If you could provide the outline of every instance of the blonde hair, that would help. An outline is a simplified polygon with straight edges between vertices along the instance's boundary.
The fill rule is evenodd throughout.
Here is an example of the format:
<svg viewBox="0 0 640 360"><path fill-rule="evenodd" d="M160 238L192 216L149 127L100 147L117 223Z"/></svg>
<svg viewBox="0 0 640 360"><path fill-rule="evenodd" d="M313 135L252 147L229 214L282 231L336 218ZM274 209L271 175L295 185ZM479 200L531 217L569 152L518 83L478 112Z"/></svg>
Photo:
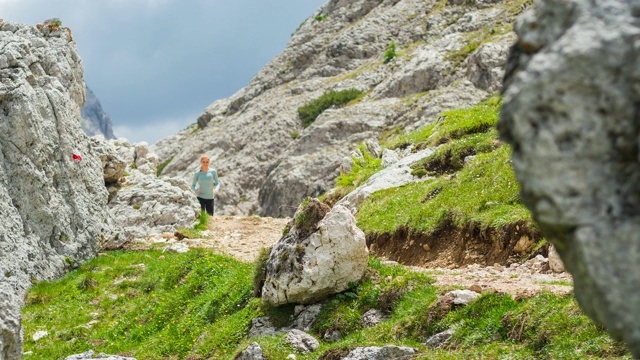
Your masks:
<svg viewBox="0 0 640 360"><path fill-rule="evenodd" d="M210 160L210 159L209 155L205 154L202 154L200 158L200 162L201 161L206 158L206 159Z"/></svg>

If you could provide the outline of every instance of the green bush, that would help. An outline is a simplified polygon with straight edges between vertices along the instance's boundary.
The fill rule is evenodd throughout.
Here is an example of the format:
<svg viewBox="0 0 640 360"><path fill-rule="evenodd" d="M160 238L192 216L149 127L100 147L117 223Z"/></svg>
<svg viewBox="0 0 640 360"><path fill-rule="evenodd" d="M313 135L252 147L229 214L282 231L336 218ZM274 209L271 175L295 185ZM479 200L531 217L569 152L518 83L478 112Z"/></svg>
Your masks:
<svg viewBox="0 0 640 360"><path fill-rule="evenodd" d="M172 156L165 161L158 165L156 171L156 176L158 176L159 177L163 170L173 159L175 155L173 156Z"/></svg>
<svg viewBox="0 0 640 360"><path fill-rule="evenodd" d="M357 98L363 93L361 90L355 89L346 89L348 90L336 91L331 91L324 94L318 98L298 108L298 113L303 125L305 128L315 121L318 116L327 109L333 106L339 107Z"/></svg>
<svg viewBox="0 0 640 360"><path fill-rule="evenodd" d="M391 41L387 46L385 50L385 52L383 56L385 64L389 62L394 58L397 56L396 50L396 46L395 42Z"/></svg>

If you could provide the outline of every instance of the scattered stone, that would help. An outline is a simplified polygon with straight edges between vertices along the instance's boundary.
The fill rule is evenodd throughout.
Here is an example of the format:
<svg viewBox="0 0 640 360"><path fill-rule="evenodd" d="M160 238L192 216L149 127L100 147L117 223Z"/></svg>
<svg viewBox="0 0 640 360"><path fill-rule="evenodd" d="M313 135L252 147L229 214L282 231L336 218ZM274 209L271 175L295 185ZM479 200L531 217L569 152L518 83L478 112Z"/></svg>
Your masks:
<svg viewBox="0 0 640 360"><path fill-rule="evenodd" d="M323 338L326 342L334 342L342 340L342 335L340 331L336 330L330 331L328 330L324 333Z"/></svg>
<svg viewBox="0 0 640 360"><path fill-rule="evenodd" d="M297 317L291 326L292 329L296 329L304 331L310 331L314 323L322 308L322 304L315 304L307 306L301 305L296 306L294 310L294 315Z"/></svg>
<svg viewBox="0 0 640 360"><path fill-rule="evenodd" d="M432 336L426 341L426 345L431 349L435 349L439 348L449 341L454 333L453 329L449 329L447 330L439 333Z"/></svg>
<svg viewBox="0 0 640 360"><path fill-rule="evenodd" d="M37 331L33 334L32 339L33 337L33 341L37 341L44 337L48 336L50 334L46 331Z"/></svg>
<svg viewBox="0 0 640 360"><path fill-rule="evenodd" d="M256 342L253 342L243 351L234 358L234 360L262 360L263 358L263 354L261 346Z"/></svg>
<svg viewBox="0 0 640 360"><path fill-rule="evenodd" d="M317 339L303 331L295 329L291 329L286 335L285 340L295 349L303 353L307 353L315 351L320 345Z"/></svg>
<svg viewBox="0 0 640 360"><path fill-rule="evenodd" d="M549 266L552 271L556 273L560 273L565 272L565 269L564 264L561 259L555 247L556 246L551 245L550 247L549 245L549 251L548 256Z"/></svg>
<svg viewBox="0 0 640 360"><path fill-rule="evenodd" d="M251 327L249 331L249 338L256 337L271 336L276 335L279 333L268 317L264 316L265 317L261 317L252 319L252 323Z"/></svg>
<svg viewBox="0 0 640 360"><path fill-rule="evenodd" d="M400 158L400 157L397 151L384 148L382 155L382 160L381 164L383 168L386 168L398 162Z"/></svg>
<svg viewBox="0 0 640 360"><path fill-rule="evenodd" d="M130 357L125 357L117 355L109 355L102 353L96 355L93 350L89 350L89 351L79 354L69 356L64 359L67 360L136 360L136 358Z"/></svg>
<svg viewBox="0 0 640 360"><path fill-rule="evenodd" d="M174 243L169 246L165 248L164 248L162 252L179 253L185 253L189 251L189 246L183 243Z"/></svg>
<svg viewBox="0 0 640 360"><path fill-rule="evenodd" d="M455 290L445 294L453 297L453 305L460 305L465 306L475 300L480 296L479 293L469 290Z"/></svg>
<svg viewBox="0 0 640 360"><path fill-rule="evenodd" d="M372 347L358 347L350 352L343 360L403 360L409 358L416 353L416 350L412 348L401 346L402 347L390 345L391 346L379 347L374 346Z"/></svg>
<svg viewBox="0 0 640 360"><path fill-rule="evenodd" d="M389 319L390 317L381 311L377 309L371 309L363 314L362 323L365 328L372 327L380 323Z"/></svg>

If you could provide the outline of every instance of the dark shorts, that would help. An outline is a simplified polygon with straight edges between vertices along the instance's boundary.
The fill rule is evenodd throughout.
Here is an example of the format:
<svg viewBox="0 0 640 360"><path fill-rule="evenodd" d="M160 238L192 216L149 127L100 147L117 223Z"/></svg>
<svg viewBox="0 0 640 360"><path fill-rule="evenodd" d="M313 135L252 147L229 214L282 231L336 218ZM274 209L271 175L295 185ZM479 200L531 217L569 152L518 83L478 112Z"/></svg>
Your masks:
<svg viewBox="0 0 640 360"><path fill-rule="evenodd" d="M206 199L198 197L197 198L200 203L201 207L202 210L206 210L206 211L209 215L213 215L214 213L214 199Z"/></svg>

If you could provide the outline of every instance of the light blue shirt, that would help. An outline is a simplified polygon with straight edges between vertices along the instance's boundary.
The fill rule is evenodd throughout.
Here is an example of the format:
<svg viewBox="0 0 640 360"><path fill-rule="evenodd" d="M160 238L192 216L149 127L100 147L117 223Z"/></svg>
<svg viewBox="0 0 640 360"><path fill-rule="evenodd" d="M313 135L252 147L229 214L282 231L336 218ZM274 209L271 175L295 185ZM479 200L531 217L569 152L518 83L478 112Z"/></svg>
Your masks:
<svg viewBox="0 0 640 360"><path fill-rule="evenodd" d="M219 190L220 184L216 170L210 169L206 172L196 171L193 178L192 184L192 188L195 193L199 188L200 192L197 196L204 199L214 199L214 194L213 190L215 186L216 193Z"/></svg>

